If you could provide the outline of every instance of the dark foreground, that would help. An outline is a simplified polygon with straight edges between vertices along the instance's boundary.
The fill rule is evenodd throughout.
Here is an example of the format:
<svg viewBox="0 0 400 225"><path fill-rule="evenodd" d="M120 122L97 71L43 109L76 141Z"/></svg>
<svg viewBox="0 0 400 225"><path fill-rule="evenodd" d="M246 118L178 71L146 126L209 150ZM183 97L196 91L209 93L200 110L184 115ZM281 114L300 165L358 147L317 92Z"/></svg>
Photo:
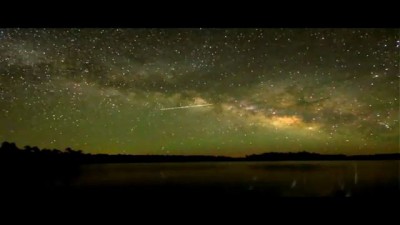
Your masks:
<svg viewBox="0 0 400 225"><path fill-rule="evenodd" d="M142 198L192 198L213 196L218 199L222 197L239 198L304 197L400 197L399 160L387 160L385 161L310 161L258 162L203 162L181 163L144 163L65 165L59 164L48 165L42 164L7 165L1 169L2 189L9 192L17 192L21 194L33 194L38 191L43 191L56 193L79 192L88 195L98 195L95 193L124 193L125 197Z"/></svg>
<svg viewBox="0 0 400 225"><path fill-rule="evenodd" d="M397 208L400 196L399 155L378 155L365 157L355 160L347 157L343 160L336 158L307 153L285 154L265 154L246 161L215 157L163 157L159 156L139 157L89 155L68 149L64 152L55 150L40 150L28 147L22 150L9 143L3 144L0 153L0 200L5 210L1 215L11 212L21 215L20 211L33 211L38 215L62 214L63 218L81 213L97 212L115 210L138 216L140 212L154 215L148 218L157 218L154 213L170 212L174 215L182 215L182 212L193 213L196 219L200 215L219 214L224 211L230 214L239 215L246 211L254 215L271 216L273 211L285 212L289 211L301 212L309 218L309 214L316 210L325 212L331 219L342 213L346 215L361 211L360 219L366 215L375 215L378 210L385 212L385 216L393 215ZM171 159L176 162L165 162Z"/></svg>
<svg viewBox="0 0 400 225"><path fill-rule="evenodd" d="M21 165L11 164L1 167L1 202L10 212L34 211L36 215L58 215L72 217L82 214L91 218L107 215L111 212L119 218L123 215L135 220L141 216L150 221L157 220L161 216L176 216L180 218L185 215L197 220L206 217L220 216L231 219L244 214L247 222L254 218L268 219L276 213L290 213L292 220L302 217L315 218L309 214L317 213L332 218L349 215L363 218L367 215L376 215L379 210L386 215L395 215L400 196L399 181L399 160L390 161L337 161L234 162L160 163L92 164L81 165L61 164L25 164Z"/></svg>

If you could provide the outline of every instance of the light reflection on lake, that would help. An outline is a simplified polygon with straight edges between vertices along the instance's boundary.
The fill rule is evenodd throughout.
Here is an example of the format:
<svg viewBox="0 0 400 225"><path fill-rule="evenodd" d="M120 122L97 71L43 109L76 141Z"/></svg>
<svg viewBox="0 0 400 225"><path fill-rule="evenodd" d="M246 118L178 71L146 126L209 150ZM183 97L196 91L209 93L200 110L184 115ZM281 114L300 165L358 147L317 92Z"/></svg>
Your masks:
<svg viewBox="0 0 400 225"><path fill-rule="evenodd" d="M186 163L147 163L86 165L82 167L80 176L73 181L71 185L76 188L121 188L144 193L150 190L156 192L180 191L189 193L206 191L224 194L241 194L246 193L260 195L289 197L296 196L341 196L345 197L360 196L400 196L399 161L303 161L301 162L208 162Z"/></svg>

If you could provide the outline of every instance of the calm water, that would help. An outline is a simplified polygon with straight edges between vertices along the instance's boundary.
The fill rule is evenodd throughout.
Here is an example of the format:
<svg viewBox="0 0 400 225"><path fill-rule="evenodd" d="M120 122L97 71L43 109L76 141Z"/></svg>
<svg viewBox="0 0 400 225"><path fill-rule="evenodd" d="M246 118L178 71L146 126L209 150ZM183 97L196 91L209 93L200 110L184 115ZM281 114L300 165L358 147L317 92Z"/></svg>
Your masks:
<svg viewBox="0 0 400 225"><path fill-rule="evenodd" d="M251 194L267 196L343 196L347 197L360 196L399 196L400 192L400 161L336 161L332 162L320 161L312 162L222 162L178 163L152 163L86 165L81 168L80 175L72 181L71 186L78 189L103 188L110 188L131 190L138 194L179 192L177 193L195 193L210 192L224 194Z"/></svg>

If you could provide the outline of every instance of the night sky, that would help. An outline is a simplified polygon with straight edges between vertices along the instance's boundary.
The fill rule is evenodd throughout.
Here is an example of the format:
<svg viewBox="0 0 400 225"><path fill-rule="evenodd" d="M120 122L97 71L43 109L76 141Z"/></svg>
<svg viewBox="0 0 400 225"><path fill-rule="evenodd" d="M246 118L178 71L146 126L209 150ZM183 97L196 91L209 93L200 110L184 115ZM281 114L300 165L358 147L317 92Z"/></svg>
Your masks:
<svg viewBox="0 0 400 225"><path fill-rule="evenodd" d="M216 155L239 156L267 152L288 152L307 151L321 153L365 154L399 152L399 91L400 29L188 29L0 29L0 141L16 142L20 148L26 145L62 149L70 147L89 153Z"/></svg>

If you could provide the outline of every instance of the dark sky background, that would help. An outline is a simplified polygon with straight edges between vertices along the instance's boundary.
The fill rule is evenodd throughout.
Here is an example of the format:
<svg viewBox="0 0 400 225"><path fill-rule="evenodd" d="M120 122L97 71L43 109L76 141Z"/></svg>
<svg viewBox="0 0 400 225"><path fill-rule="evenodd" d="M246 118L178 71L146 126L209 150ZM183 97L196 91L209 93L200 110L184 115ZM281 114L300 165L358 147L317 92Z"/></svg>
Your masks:
<svg viewBox="0 0 400 225"><path fill-rule="evenodd" d="M256 153L268 152L309 151L323 153L365 154L399 152L399 76L400 44L400 29L206 29L0 29L0 141L11 141L22 147L26 145L63 149L70 147L92 153L161 154L201 154L239 156Z"/></svg>

